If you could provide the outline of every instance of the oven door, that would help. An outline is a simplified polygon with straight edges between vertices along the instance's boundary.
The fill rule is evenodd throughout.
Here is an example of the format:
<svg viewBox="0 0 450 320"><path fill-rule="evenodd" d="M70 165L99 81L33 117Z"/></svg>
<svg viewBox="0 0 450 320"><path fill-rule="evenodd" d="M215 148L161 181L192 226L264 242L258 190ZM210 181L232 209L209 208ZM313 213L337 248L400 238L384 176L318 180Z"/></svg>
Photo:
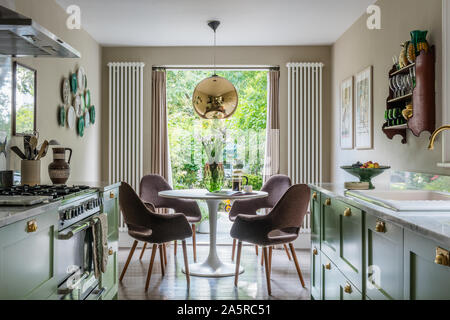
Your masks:
<svg viewBox="0 0 450 320"><path fill-rule="evenodd" d="M57 258L57 265L58 293L59 299L78 300L85 300L98 286L98 281L95 277L93 269L93 245L92 228L93 222L89 219L80 222L70 227L60 231L58 235Z"/></svg>

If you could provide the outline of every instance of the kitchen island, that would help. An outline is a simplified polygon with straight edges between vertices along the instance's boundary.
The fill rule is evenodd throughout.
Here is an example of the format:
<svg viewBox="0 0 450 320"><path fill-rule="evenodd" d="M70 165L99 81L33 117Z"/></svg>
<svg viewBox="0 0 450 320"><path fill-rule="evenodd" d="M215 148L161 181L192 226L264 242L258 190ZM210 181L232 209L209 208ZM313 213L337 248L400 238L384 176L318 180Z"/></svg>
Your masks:
<svg viewBox="0 0 450 320"><path fill-rule="evenodd" d="M379 299L401 300L440 299L450 299L450 269L448 259L448 251L450 247L450 213L440 212L398 212L346 195L343 185L333 184L310 185L312 190L311 197L311 297L316 300ZM390 189L387 185L383 189Z"/></svg>
<svg viewBox="0 0 450 320"><path fill-rule="evenodd" d="M101 274L98 280L98 294L92 296L97 299L107 300L117 298L118 284L118 253L119 189L120 183L114 184L96 183L88 190L82 191L76 194L77 203L73 203L73 198L67 197L57 198L49 202L30 206L0 206L0 299L61 299L62 295L59 289L61 280L59 276L61 271L61 264L66 258L62 253L75 250L75 248L69 248L72 242L61 242L59 234L68 218L81 220L83 214L79 211L73 216L73 210L68 210L76 205L86 206L86 215L90 212L105 212L108 217L108 263L105 272ZM64 299L70 298L71 294L65 294ZM91 205L95 200L95 207L87 207ZM64 243L64 248L60 247Z"/></svg>

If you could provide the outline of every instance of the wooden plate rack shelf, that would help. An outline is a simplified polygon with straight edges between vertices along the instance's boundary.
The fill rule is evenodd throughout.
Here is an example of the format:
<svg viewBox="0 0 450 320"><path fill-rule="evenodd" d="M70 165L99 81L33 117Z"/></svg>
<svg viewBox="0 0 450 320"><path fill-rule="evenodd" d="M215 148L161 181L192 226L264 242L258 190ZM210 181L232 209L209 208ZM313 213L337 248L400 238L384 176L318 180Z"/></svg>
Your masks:
<svg viewBox="0 0 450 320"><path fill-rule="evenodd" d="M418 138L422 132L427 131L432 134L435 129L436 106L435 108L435 46L431 46L428 52L422 51L416 58L415 63L409 65L399 70L394 65L389 74L389 80L393 77L400 74L408 74L411 68L415 68L416 82L413 92L404 96L394 98L394 92L389 88L389 96L387 99L387 110L397 108L403 108L408 104L413 104L413 114L411 118L407 120L406 124L394 126L388 126L388 122L383 124L382 130L390 140L395 136L400 134L403 138L402 143L407 144L407 130L410 130Z"/></svg>

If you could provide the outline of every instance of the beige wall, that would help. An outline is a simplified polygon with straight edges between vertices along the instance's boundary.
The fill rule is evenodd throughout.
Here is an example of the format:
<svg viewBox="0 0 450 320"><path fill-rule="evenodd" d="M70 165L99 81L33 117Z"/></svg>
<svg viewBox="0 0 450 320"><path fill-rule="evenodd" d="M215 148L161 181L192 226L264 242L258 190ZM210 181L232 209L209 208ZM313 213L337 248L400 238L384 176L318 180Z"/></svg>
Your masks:
<svg viewBox="0 0 450 320"><path fill-rule="evenodd" d="M97 119L101 119L101 88L100 84L101 48L91 36L83 30L70 30L66 28L66 12L53 0L16 0L15 5L16 11L30 17L78 50L83 55L81 59L29 58L20 58L20 62L37 70L37 126L41 139L57 139L63 146L72 148L74 153L71 164L71 177L69 182L78 181L92 182L101 180L101 122L97 121L95 125L85 130L85 136L80 138L74 129L63 128L58 126L57 115L58 106L62 105L61 90L61 82L63 77L67 77L81 66L85 68L87 75L93 103L96 107ZM47 166L52 160L52 153L49 149L49 155L41 161L41 182L49 181ZM12 155L12 165L14 169L20 170L20 162L17 156ZM23 143L21 139L15 138L12 142L23 148Z"/></svg>
<svg viewBox="0 0 450 320"><path fill-rule="evenodd" d="M430 31L428 39L430 43L436 45L437 57L436 71L437 111L437 125L440 125L442 112L441 101L441 49L441 0L381 0L376 3L381 7L382 15L382 30L368 30L366 26L367 15L362 16L334 45L332 51L332 71L331 154L331 177L333 181L351 180L349 176L341 170L338 166L351 164L359 160L363 162L371 160L387 165L391 165L394 170L415 171L431 173L449 173L448 169L438 169L436 165L441 159L441 146L439 141L434 152L427 151L427 145L430 135L424 132L419 139L408 132L408 144L402 146L400 136L396 136L393 140L389 140L381 130L384 120L384 112L389 89L387 75L392 66L392 56L400 54L400 43L410 39L409 32L417 29ZM371 64L373 68L374 149L369 151L341 150L340 145L340 112L339 108L340 94L339 88L341 81L357 73ZM384 174L379 180L388 179L389 175Z"/></svg>
<svg viewBox="0 0 450 320"><path fill-rule="evenodd" d="M321 62L325 63L324 74L324 102L325 116L324 120L325 136L329 137L329 114L331 99L330 95L331 65L331 46L315 47L221 47L217 51L217 65L279 65L281 69L280 88L281 138L281 173L287 173L287 143L288 139L287 124L287 101L288 95L286 62ZM144 173L148 173L150 169L150 154L149 143L150 127L151 77L151 67L157 65L212 65L213 51L210 47L104 47L103 51L102 67L103 117L103 132L105 139L108 135L108 72L107 63L112 62L145 62L144 88L144 134L146 138L144 142ZM103 177L107 179L107 165L108 154L107 146L103 145L103 152ZM329 139L324 140L324 158L329 160ZM324 167L324 178L329 179L329 164L326 160Z"/></svg>

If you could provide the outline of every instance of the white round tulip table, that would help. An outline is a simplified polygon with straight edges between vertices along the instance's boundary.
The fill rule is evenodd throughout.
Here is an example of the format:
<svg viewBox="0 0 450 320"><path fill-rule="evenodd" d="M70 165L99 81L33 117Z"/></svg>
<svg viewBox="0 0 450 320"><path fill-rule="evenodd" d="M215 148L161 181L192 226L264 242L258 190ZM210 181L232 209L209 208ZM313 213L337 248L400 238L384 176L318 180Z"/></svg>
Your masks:
<svg viewBox="0 0 450 320"><path fill-rule="evenodd" d="M195 200L203 200L207 202L209 213L210 237L209 254L207 259L203 263L189 264L189 272L191 276L208 277L221 277L234 276L236 265L231 263L223 263L217 255L216 241L217 231L217 213L220 202L224 200L244 200L268 197L268 193L264 192L255 192L247 194L243 193L235 195L216 194L212 194L205 190L191 189L193 190L172 190L159 192L159 196L169 198ZM244 269L240 267L240 273L244 273Z"/></svg>

